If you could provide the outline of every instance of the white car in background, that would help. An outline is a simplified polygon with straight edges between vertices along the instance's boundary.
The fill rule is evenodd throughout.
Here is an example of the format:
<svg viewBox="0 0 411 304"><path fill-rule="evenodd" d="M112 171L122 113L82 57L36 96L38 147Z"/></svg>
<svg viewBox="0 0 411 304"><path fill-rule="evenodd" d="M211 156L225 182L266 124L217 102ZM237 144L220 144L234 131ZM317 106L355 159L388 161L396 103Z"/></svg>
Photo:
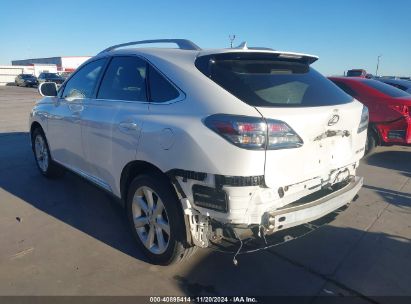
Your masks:
<svg viewBox="0 0 411 304"><path fill-rule="evenodd" d="M36 162L41 173L47 177L59 175L64 166L114 195L125 204L131 228L139 245L153 263L168 264L187 258L197 247L204 247L230 236L241 237L251 231L256 238L263 238L279 231L318 219L351 202L362 185L363 178L356 176L356 170L364 153L368 120L367 109L309 66L319 58L310 55L253 48L220 49L204 50L185 39L163 39L128 43L110 47L85 63L72 74L58 91L54 83L43 83L39 89L44 98L35 105L30 116L31 139ZM177 43L178 48L125 48L136 44Z"/></svg>

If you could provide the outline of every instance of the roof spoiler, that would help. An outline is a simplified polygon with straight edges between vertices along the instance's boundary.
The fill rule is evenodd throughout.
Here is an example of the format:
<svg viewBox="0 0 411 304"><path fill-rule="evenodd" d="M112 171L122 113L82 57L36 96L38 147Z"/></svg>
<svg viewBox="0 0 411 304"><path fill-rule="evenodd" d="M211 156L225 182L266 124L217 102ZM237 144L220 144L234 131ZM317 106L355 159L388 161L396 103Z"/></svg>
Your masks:
<svg viewBox="0 0 411 304"><path fill-rule="evenodd" d="M201 50L201 48L191 41L186 39L156 39L154 40L146 40L130 42L111 46L110 47L105 49L99 53L99 54L115 50L116 49L127 46L144 44L165 43L175 43L178 47L179 49L188 50Z"/></svg>
<svg viewBox="0 0 411 304"><path fill-rule="evenodd" d="M232 49L250 50L271 51L277 54L279 58L289 59L300 60L305 62L309 64L311 64L318 60L318 57L313 55L299 53L287 52L283 52L275 50L270 48L262 47L248 47L246 40L239 45Z"/></svg>
<svg viewBox="0 0 411 304"><path fill-rule="evenodd" d="M313 55L296 53L286 52L279 52L279 53L278 57L280 58L289 59L300 60L305 62L309 64L311 64L318 60L320 58L318 57Z"/></svg>

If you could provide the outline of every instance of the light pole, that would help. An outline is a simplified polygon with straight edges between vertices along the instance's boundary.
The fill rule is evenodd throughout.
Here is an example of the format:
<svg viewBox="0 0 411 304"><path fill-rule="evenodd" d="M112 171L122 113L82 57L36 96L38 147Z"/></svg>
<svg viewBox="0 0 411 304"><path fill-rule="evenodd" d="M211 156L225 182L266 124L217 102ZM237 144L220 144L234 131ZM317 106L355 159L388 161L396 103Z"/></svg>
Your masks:
<svg viewBox="0 0 411 304"><path fill-rule="evenodd" d="M233 48L233 41L234 41L236 37L235 33L234 35L229 35L230 44L230 48Z"/></svg>
<svg viewBox="0 0 411 304"><path fill-rule="evenodd" d="M375 75L378 76L378 71L379 67L380 59L382 56L383 55L378 55L377 58L377 64L376 71Z"/></svg>

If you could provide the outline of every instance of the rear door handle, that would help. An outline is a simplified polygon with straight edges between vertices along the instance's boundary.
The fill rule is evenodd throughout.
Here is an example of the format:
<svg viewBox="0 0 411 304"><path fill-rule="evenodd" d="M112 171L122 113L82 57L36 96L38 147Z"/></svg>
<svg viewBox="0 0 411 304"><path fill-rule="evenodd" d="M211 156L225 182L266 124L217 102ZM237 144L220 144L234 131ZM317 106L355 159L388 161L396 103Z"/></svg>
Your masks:
<svg viewBox="0 0 411 304"><path fill-rule="evenodd" d="M137 123L133 122L121 122L119 125L120 130L127 131L134 131L139 129L139 127Z"/></svg>

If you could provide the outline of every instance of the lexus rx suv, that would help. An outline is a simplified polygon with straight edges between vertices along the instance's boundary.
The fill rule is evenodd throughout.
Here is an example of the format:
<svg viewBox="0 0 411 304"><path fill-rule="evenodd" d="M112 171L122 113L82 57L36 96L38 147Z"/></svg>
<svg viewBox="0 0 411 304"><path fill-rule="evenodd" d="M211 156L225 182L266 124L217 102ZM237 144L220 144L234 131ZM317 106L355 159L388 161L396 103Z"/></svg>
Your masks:
<svg viewBox="0 0 411 304"><path fill-rule="evenodd" d="M165 265L179 261L189 256L199 247L210 247L231 238L238 241L248 237L261 240L293 227L310 223L344 207L353 200L363 183L356 171L364 151L368 121L368 109L309 66L319 58L311 55L276 51L265 48L247 48L246 44L232 49L202 49L190 41L182 39L162 39L133 42L112 46L86 62L73 73L58 90L54 83L42 83L38 91L45 97L37 102L30 115L30 129L33 152L40 172L47 177L59 176L64 168L72 171L112 194L124 204L130 226L138 244L152 262ZM131 47L151 43L175 43L178 48Z"/></svg>

